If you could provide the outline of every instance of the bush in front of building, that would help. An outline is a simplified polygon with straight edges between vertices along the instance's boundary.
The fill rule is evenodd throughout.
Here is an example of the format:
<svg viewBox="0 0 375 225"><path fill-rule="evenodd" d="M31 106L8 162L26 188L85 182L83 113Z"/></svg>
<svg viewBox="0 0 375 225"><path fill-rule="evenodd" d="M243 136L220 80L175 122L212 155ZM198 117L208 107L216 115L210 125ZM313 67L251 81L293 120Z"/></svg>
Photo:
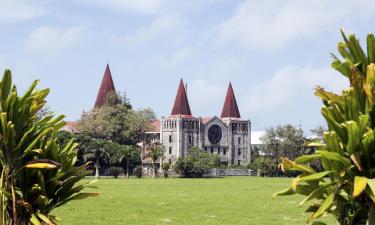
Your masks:
<svg viewBox="0 0 375 225"><path fill-rule="evenodd" d="M137 166L136 166L133 171L133 173L137 178L141 178L143 175L143 169L141 165Z"/></svg>
<svg viewBox="0 0 375 225"><path fill-rule="evenodd" d="M171 167L172 166L168 163L163 163L162 167L165 179L166 178L168 177L168 172Z"/></svg>
<svg viewBox="0 0 375 225"><path fill-rule="evenodd" d="M113 175L116 180L120 174L121 175L123 173L123 169L120 167L111 167L110 170L112 177Z"/></svg>
<svg viewBox="0 0 375 225"><path fill-rule="evenodd" d="M197 178L203 177L203 175L209 172L210 172L210 170L214 168L217 162L217 158L216 154L215 156L205 152L198 148L194 147L190 149L189 150L187 156L183 158L178 158L175 165L175 171L183 177L187 177L191 178L193 177Z"/></svg>

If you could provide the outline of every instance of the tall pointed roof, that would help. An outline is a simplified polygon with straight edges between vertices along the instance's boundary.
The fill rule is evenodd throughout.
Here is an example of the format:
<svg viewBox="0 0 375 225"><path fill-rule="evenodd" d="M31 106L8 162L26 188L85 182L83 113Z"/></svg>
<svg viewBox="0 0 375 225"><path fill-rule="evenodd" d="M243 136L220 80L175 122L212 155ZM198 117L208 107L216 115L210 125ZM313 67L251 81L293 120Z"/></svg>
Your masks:
<svg viewBox="0 0 375 225"><path fill-rule="evenodd" d="M226 96L224 104L221 115L221 118L241 118L239 111L234 93L231 82L230 81Z"/></svg>
<svg viewBox="0 0 375 225"><path fill-rule="evenodd" d="M99 108L106 104L108 92L109 93L115 91L116 91L115 88L111 74L110 69L108 64L107 64L101 84L96 100L94 107L95 108Z"/></svg>
<svg viewBox="0 0 375 225"><path fill-rule="evenodd" d="M179 85L176 97L174 103L171 115L176 115L191 116L191 112L184 85L183 81L181 78Z"/></svg>

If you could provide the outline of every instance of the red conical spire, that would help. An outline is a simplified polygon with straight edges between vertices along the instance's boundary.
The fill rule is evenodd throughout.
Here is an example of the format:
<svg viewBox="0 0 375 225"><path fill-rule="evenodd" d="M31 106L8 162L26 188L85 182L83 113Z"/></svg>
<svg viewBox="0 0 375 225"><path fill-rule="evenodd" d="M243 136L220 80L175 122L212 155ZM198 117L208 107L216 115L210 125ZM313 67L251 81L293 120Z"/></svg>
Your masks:
<svg viewBox="0 0 375 225"><path fill-rule="evenodd" d="M221 115L221 118L241 118L237 104L235 96L233 90L231 82L230 81L226 96L224 104Z"/></svg>
<svg viewBox="0 0 375 225"><path fill-rule="evenodd" d="M110 70L109 66L107 63L106 67L102 82L98 93L94 107L95 108L99 108L106 104L107 98L108 93L115 91L115 87L113 81Z"/></svg>
<svg viewBox="0 0 375 225"><path fill-rule="evenodd" d="M191 116L191 112L184 85L183 81L181 78L180 82L175 100L171 115L185 115Z"/></svg>

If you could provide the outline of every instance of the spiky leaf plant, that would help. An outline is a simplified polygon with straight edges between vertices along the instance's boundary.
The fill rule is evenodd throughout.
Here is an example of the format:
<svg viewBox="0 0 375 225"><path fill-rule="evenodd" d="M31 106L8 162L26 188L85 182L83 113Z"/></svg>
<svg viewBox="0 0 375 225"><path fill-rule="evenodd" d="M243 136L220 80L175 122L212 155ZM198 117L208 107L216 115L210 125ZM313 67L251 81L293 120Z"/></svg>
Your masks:
<svg viewBox="0 0 375 225"><path fill-rule="evenodd" d="M65 125L64 116L55 117L50 114L40 117L37 113L45 104L49 89L36 90L38 81L34 82L22 96L18 96L16 86L12 85L11 70L6 70L0 82L0 174L0 224L56 224L58 220L55 216L51 215L51 211L71 200L80 199L90 196L96 196L98 193L85 193L81 192L87 183L78 183L86 174L86 164L78 168L74 167L76 160L76 143L72 140L64 146L60 146L56 136L57 132Z"/></svg>
<svg viewBox="0 0 375 225"><path fill-rule="evenodd" d="M332 67L348 79L351 86L342 91L341 95L325 91L322 87L317 87L315 94L323 100L322 112L329 129L324 133L325 145L314 154L300 157L293 161L283 157L281 165L281 169L300 171L300 175L293 179L291 187L287 190L275 195L286 195L298 193L307 196L299 205L309 204L306 212L310 213L309 220L317 219L326 214L332 214L341 225L371 225L375 224L375 137L374 133L375 119L375 38L373 34L367 34L367 54L361 47L359 42L354 35L346 36L342 31L343 41L338 43L338 50L343 59L333 56ZM309 162L317 159L321 160L324 171L318 172L309 166Z"/></svg>

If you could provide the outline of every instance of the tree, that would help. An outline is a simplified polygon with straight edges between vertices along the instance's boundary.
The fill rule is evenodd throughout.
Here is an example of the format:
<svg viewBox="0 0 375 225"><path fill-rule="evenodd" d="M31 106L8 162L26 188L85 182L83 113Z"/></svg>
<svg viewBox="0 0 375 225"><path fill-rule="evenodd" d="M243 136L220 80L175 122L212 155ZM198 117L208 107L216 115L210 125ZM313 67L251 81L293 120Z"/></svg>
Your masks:
<svg viewBox="0 0 375 225"><path fill-rule="evenodd" d="M150 108L146 108L138 111L142 116L145 119L151 121L149 120L154 120L156 119L156 115L154 111Z"/></svg>
<svg viewBox="0 0 375 225"><path fill-rule="evenodd" d="M38 80L33 83L23 96L18 96L16 86L12 85L12 78L10 70L6 70L0 82L0 167L1 171L0 188L0 224L56 224L56 218L51 213L53 209L73 200L97 195L97 193L81 193L87 182L80 182L85 177L88 163L78 168L74 167L76 159L76 143L72 140L62 146L57 139L57 132L66 124L63 120L64 116L55 117L51 114L38 117L38 111L42 109L46 103L46 97L49 93L49 89L36 90Z"/></svg>
<svg viewBox="0 0 375 225"><path fill-rule="evenodd" d="M74 135L71 133L67 131L63 130L57 132L57 138L60 144L61 145L65 145L70 142L71 139L74 138Z"/></svg>
<svg viewBox="0 0 375 225"><path fill-rule="evenodd" d="M86 133L95 138L111 140L120 144L130 145L135 144L142 140L142 135L150 126L149 119L145 118L143 112L139 112L132 109L127 100L118 95L114 98L110 93L108 96L107 104L100 108L96 108L92 111L82 116L78 128L82 133ZM112 99L118 99L116 100L110 100Z"/></svg>
<svg viewBox="0 0 375 225"><path fill-rule="evenodd" d="M293 159L302 154L303 154L303 148L304 140L303 131L299 128L297 128L290 124L285 125L280 125L275 128L273 127L267 128L265 136L261 137L261 139L264 145L264 149L263 150L267 155L271 155L278 160L281 156L288 157Z"/></svg>
<svg viewBox="0 0 375 225"><path fill-rule="evenodd" d="M115 157L118 162L124 166L125 166L126 174L126 178L129 178L129 174L131 161L135 161L140 158L140 151L139 146L135 145L121 145Z"/></svg>
<svg viewBox="0 0 375 225"><path fill-rule="evenodd" d="M214 168L217 161L217 155L213 155L205 152L198 148L194 147L189 149L187 156L183 158L181 157L176 161L175 168L176 172L180 174L184 177L201 177L206 173L207 173L212 169Z"/></svg>
<svg viewBox="0 0 375 225"><path fill-rule="evenodd" d="M261 166L263 172L268 174L271 176L279 176L278 164L279 164L280 157L286 157L294 159L304 153L304 140L303 131L299 128L293 126L289 124L285 125L280 125L275 128L271 127L266 129L266 133L261 139L264 146L262 150L265 154L262 159L258 160L258 163L266 163L266 165ZM270 170L274 169L274 171Z"/></svg>
<svg viewBox="0 0 375 225"><path fill-rule="evenodd" d="M255 161L254 160L260 156L260 152L261 150L259 146L253 145L251 147L251 163Z"/></svg>
<svg viewBox="0 0 375 225"><path fill-rule="evenodd" d="M117 179L119 175L123 173L123 169L120 167L110 167L110 171L112 175L113 175L115 179Z"/></svg>
<svg viewBox="0 0 375 225"><path fill-rule="evenodd" d="M275 161L270 158L271 157L265 156L259 156L254 159L254 160L249 166L250 169L254 171L258 171L259 170L262 176L274 176L278 175L277 170L278 164L275 164Z"/></svg>
<svg viewBox="0 0 375 225"><path fill-rule="evenodd" d="M157 171L156 170L156 161L160 159L164 156L164 151L165 153L164 146L162 144L155 142L157 143L153 143L150 145L147 157L148 157L152 160L153 168L153 178L157 177L156 176Z"/></svg>
<svg viewBox="0 0 375 225"><path fill-rule="evenodd" d="M143 175L143 168L140 164L139 166L136 166L133 171L133 173L137 178L141 178Z"/></svg>
<svg viewBox="0 0 375 225"><path fill-rule="evenodd" d="M317 142L318 141L323 142L324 140L324 133L327 129L323 126L319 126L315 128L310 130Z"/></svg>
<svg viewBox="0 0 375 225"><path fill-rule="evenodd" d="M311 213L309 219L316 219L328 213L334 216L340 225L375 225L375 157L374 152L375 144L375 37L372 33L367 36L367 56L354 35L346 36L342 31L343 41L338 44L338 51L344 59L343 61L333 55L332 67L338 71L349 80L350 86L339 94L326 91L322 87L317 87L315 93L323 102L322 113L327 123L328 131L324 133L325 146L312 155L302 156L292 161L286 158L282 159L281 168L287 170L296 170L302 173L292 181L291 187L286 191L278 193L278 195L301 194L307 196L300 205L313 201L307 211ZM308 165L309 161L318 159L322 162L323 172L317 172Z"/></svg>
<svg viewBox="0 0 375 225"><path fill-rule="evenodd" d="M163 163L162 165L162 169L164 173L164 177L167 178L168 176L168 172L171 167L172 166L168 163Z"/></svg>
<svg viewBox="0 0 375 225"><path fill-rule="evenodd" d="M109 163L110 156L108 152L108 145L105 140L102 140L92 139L88 147L85 151L83 156L86 162L87 161L92 161L94 162L95 170L95 178L99 179L99 169L101 165L109 164L108 161Z"/></svg>
<svg viewBox="0 0 375 225"><path fill-rule="evenodd" d="M38 118L42 118L48 115L49 114L53 114L50 109L47 105L43 106L36 114L36 115Z"/></svg>

